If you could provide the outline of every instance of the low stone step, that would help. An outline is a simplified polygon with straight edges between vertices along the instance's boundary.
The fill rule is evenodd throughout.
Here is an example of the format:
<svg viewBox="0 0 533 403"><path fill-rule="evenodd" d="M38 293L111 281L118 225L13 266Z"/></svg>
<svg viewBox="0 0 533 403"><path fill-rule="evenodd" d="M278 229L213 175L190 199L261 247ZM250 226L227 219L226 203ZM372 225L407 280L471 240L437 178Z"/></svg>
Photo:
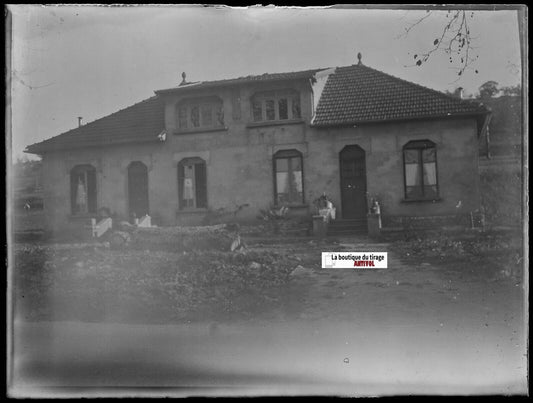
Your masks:
<svg viewBox="0 0 533 403"><path fill-rule="evenodd" d="M360 219L354 218L356 219L339 219L330 221L328 226L327 235L333 236L352 235L367 234L367 222L366 218Z"/></svg>
<svg viewBox="0 0 533 403"><path fill-rule="evenodd" d="M366 223L367 221L367 219L338 219L336 220L332 220L330 221L330 225L338 225L351 224Z"/></svg>
<svg viewBox="0 0 533 403"><path fill-rule="evenodd" d="M367 233L367 229L358 227L359 228L353 228L333 229L328 229L327 233L331 235L351 234L360 233Z"/></svg>
<svg viewBox="0 0 533 403"><path fill-rule="evenodd" d="M339 223L335 224L329 223L328 228L336 229L337 228L341 229L348 228L367 228L367 223L365 220L364 222L352 223Z"/></svg>

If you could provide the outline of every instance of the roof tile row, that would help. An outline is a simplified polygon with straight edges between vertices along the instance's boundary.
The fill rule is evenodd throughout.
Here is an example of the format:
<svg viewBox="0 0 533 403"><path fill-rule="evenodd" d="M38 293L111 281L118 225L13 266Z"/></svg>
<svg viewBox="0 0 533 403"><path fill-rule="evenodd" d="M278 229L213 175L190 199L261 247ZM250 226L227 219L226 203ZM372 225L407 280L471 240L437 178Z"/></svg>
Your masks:
<svg viewBox="0 0 533 403"><path fill-rule="evenodd" d="M313 125L318 126L326 126L416 118L486 113L487 109L475 102L459 99L442 93L398 78L360 64L338 68L328 78L317 107Z"/></svg>

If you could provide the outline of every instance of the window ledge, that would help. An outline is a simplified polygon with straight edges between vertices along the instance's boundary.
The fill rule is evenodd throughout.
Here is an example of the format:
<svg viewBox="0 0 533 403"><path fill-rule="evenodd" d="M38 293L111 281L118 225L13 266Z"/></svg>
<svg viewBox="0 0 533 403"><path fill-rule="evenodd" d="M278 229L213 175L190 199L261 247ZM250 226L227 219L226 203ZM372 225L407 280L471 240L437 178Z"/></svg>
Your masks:
<svg viewBox="0 0 533 403"><path fill-rule="evenodd" d="M283 207L286 207L290 209L295 209L308 208L309 206L308 204L302 203L304 204L301 203L297 204L290 204L274 205L275 210L276 209L279 209Z"/></svg>
<svg viewBox="0 0 533 403"><path fill-rule="evenodd" d="M206 208L192 208L190 209L176 209L176 214L204 214L208 212L208 209Z"/></svg>
<svg viewBox="0 0 533 403"><path fill-rule="evenodd" d="M89 213L87 214L72 214L68 215L68 219L71 220L79 220L96 218L97 217L97 213Z"/></svg>
<svg viewBox="0 0 533 403"><path fill-rule="evenodd" d="M294 119L290 120L279 120L269 121L251 122L247 124L247 127L250 128L260 127L267 126L274 126L285 125L300 124L304 123L304 119Z"/></svg>
<svg viewBox="0 0 533 403"><path fill-rule="evenodd" d="M402 198L401 203L430 203L441 202L443 201L439 196L438 198L424 199L403 199Z"/></svg>
<svg viewBox="0 0 533 403"><path fill-rule="evenodd" d="M213 132L222 131L227 132L229 127L225 127L219 126L218 127L198 128L182 130L178 130L173 133L175 135L189 134L202 133Z"/></svg>

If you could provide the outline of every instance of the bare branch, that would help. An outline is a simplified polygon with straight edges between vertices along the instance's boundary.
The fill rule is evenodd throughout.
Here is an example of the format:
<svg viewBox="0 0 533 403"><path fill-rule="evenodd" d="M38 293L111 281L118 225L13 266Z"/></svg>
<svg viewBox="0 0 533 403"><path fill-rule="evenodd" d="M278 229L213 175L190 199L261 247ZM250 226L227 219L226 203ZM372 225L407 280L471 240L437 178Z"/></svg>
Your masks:
<svg viewBox="0 0 533 403"><path fill-rule="evenodd" d="M422 17L415 22L410 25L410 26L406 28L404 33L398 35L397 38L398 39L402 37L406 37L412 29L421 23L426 19L431 16L432 11L427 11L426 15L423 17Z"/></svg>
<svg viewBox="0 0 533 403"><path fill-rule="evenodd" d="M50 86L54 84L54 82L48 83L49 84L37 85L31 85L27 83L21 78L20 78L15 70L13 70L13 78L21 84L25 86L31 90L40 88L44 88Z"/></svg>
<svg viewBox="0 0 533 403"><path fill-rule="evenodd" d="M433 40L433 47L423 53L414 55L415 63L413 66L420 66L428 61L434 53L441 51L449 55L449 59L450 63L454 64L454 56L456 61L455 63L459 65L457 75L460 76L466 71L477 58L472 57L471 53L474 48L472 45L473 38L470 33L470 28L468 22L469 12L465 10L449 10L446 14L447 21L438 37ZM405 37L416 27L433 14L429 10L426 15L420 18L414 23L405 28L405 32L401 36ZM473 13L470 11L470 18L473 18Z"/></svg>

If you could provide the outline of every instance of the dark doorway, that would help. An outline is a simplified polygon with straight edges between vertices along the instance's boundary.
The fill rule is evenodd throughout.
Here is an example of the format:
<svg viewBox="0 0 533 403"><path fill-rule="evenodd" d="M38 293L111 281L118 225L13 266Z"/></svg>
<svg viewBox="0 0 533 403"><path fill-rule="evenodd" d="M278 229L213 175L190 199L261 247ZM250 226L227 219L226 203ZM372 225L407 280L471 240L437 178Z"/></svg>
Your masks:
<svg viewBox="0 0 533 403"><path fill-rule="evenodd" d="M366 219L367 209L366 184L366 168L365 151L357 145L347 146L340 152L340 176L341 190L342 218L349 219Z"/></svg>
<svg viewBox="0 0 533 403"><path fill-rule="evenodd" d="M149 214L148 177L148 170L145 164L136 160L128 165L128 190L129 212L130 218L139 218L145 215Z"/></svg>

